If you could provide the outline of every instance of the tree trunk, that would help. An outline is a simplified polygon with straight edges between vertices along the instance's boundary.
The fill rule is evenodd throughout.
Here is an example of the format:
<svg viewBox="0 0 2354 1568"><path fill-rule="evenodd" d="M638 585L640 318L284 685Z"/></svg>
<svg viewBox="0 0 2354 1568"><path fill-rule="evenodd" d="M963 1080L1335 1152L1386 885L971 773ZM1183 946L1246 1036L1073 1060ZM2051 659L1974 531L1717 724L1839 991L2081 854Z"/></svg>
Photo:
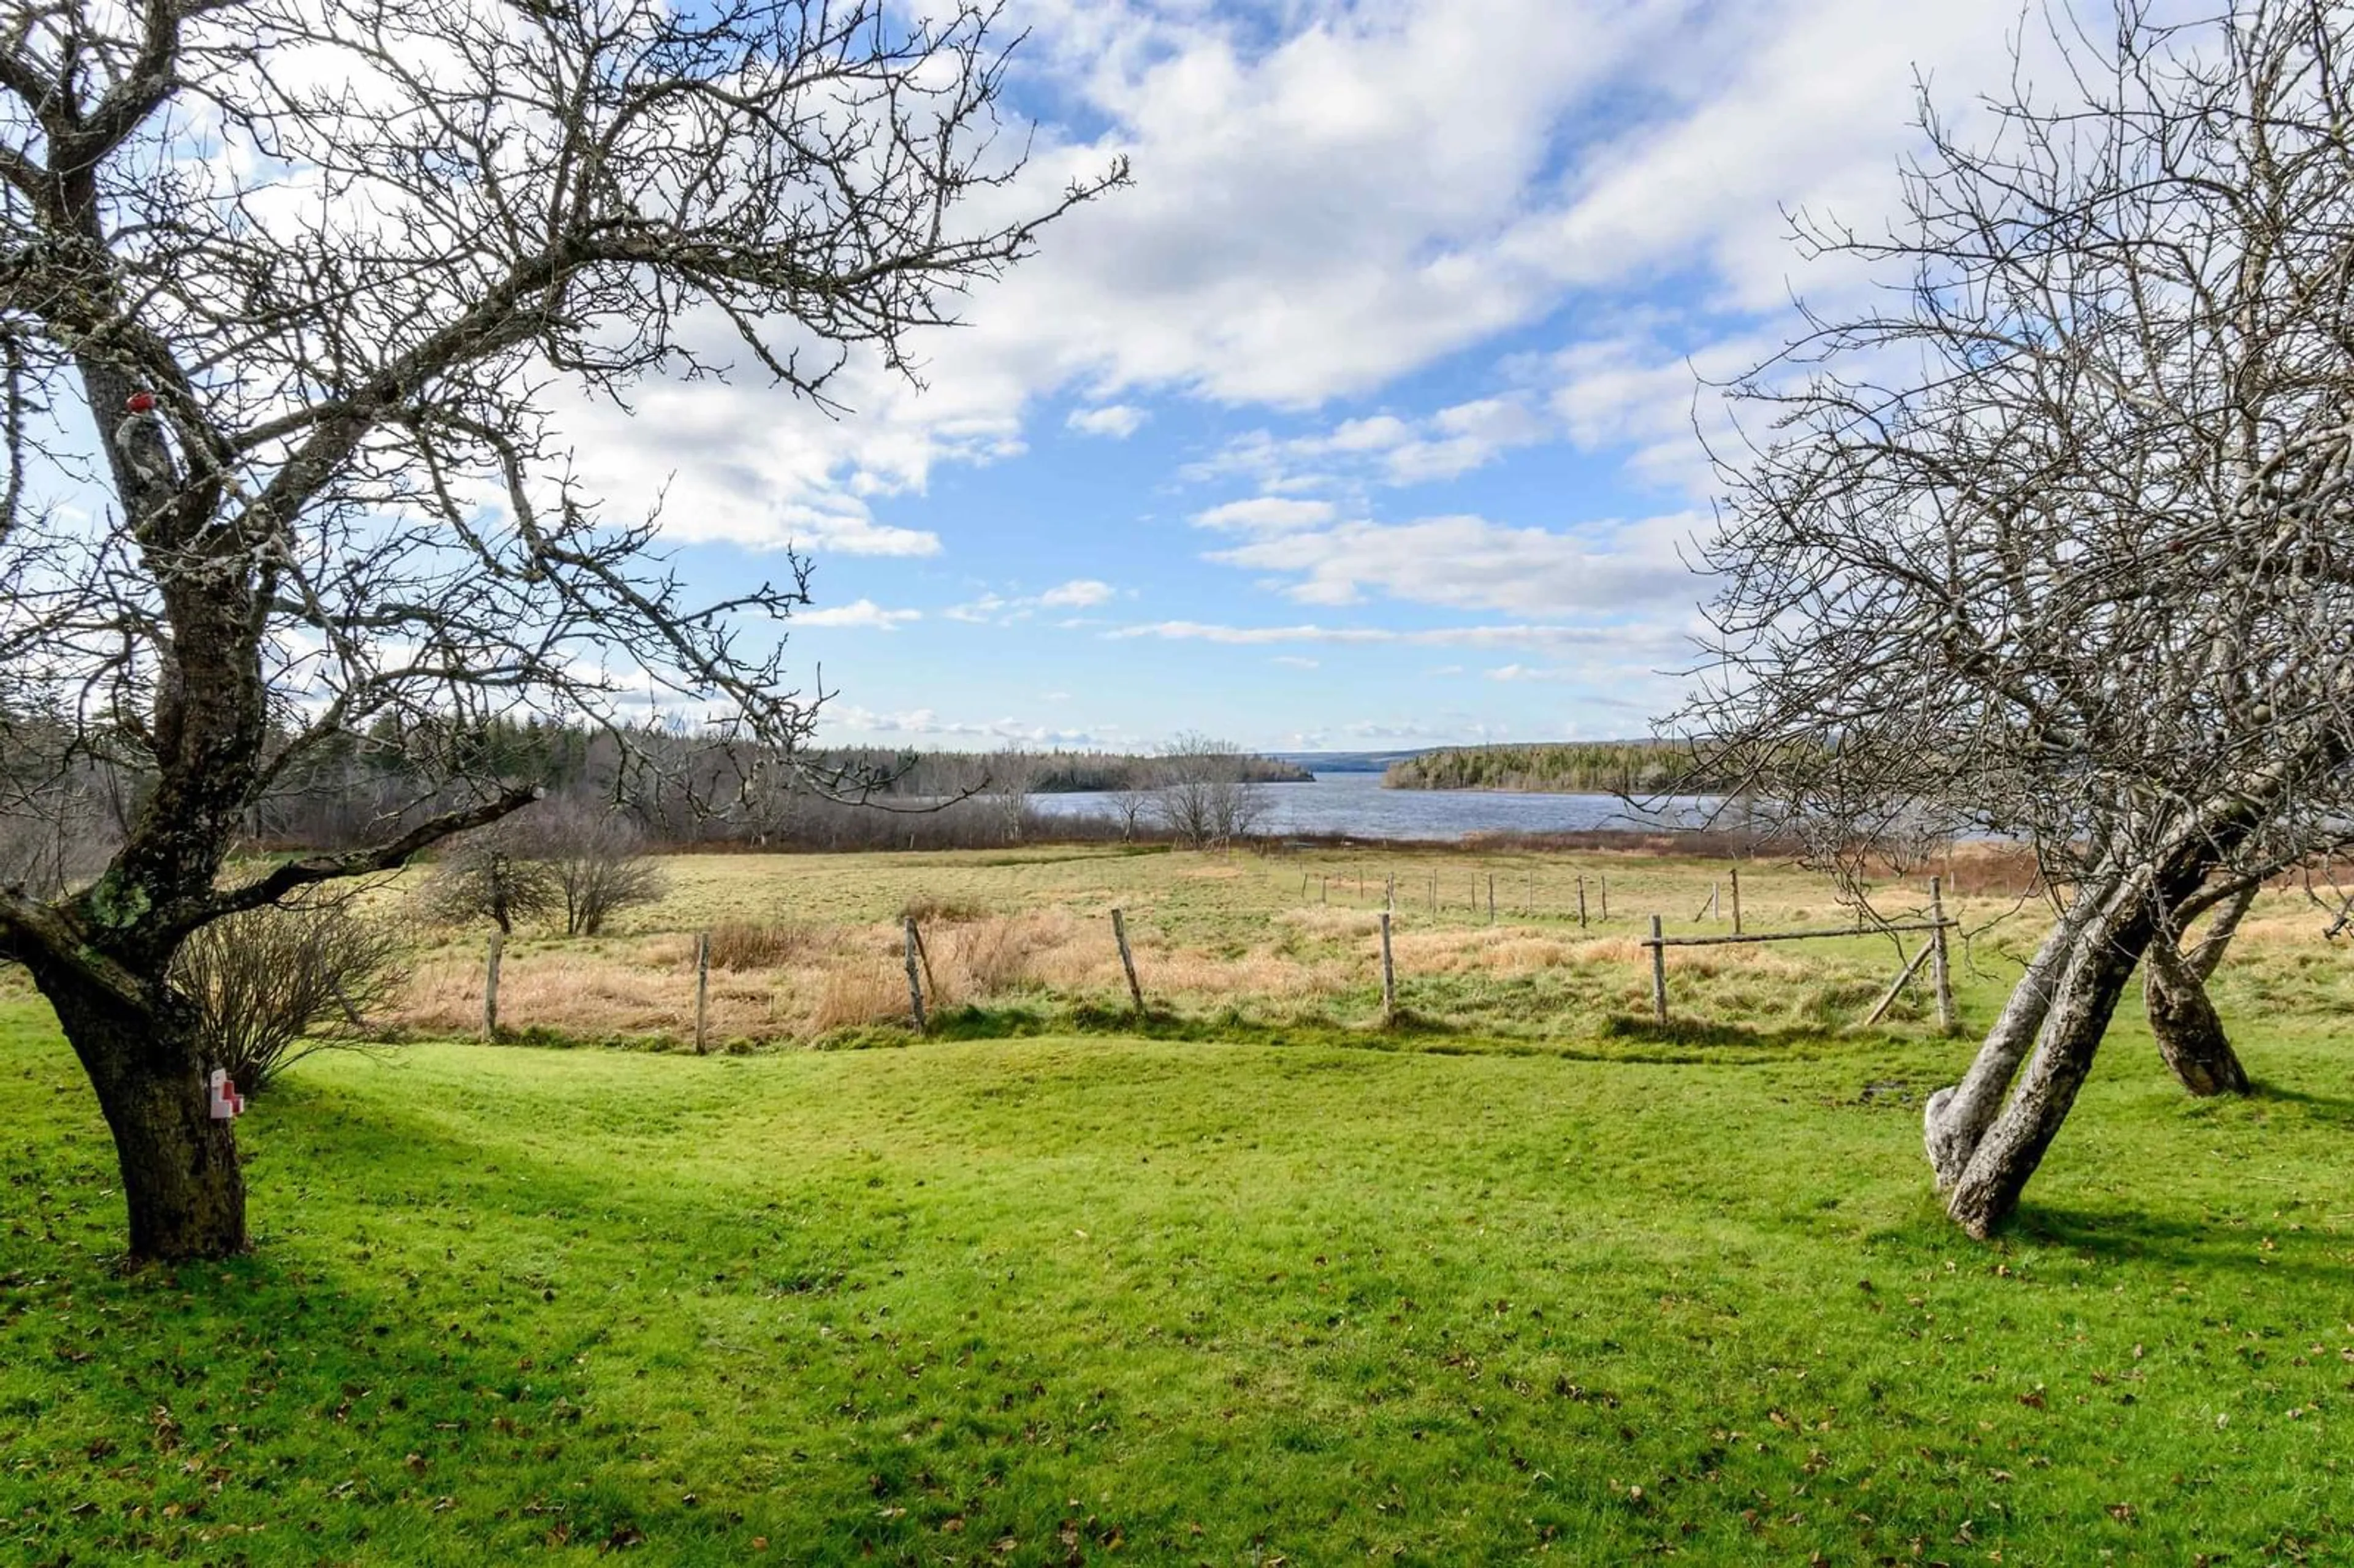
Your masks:
<svg viewBox="0 0 2354 1568"><path fill-rule="evenodd" d="M2144 966L2144 1001L2148 1022L2162 1059L2188 1092L2200 1097L2250 1093L2251 1083L2228 1038L2204 984L2220 964L2238 925L2253 901L2258 888L2252 882L2238 890L2224 903L2197 945L2185 953L2163 932L2152 940Z"/></svg>
<svg viewBox="0 0 2354 1568"><path fill-rule="evenodd" d="M2156 928L2154 903L2146 893L2106 904L2069 945L2069 956L2042 1020L2032 1056L2001 1115L1988 1127L1948 1194L1947 1213L1972 1237L1984 1240L2009 1215L2081 1089L2117 1002Z"/></svg>
<svg viewBox="0 0 2354 1568"><path fill-rule="evenodd" d="M95 1089L116 1145L128 1213L130 1255L135 1259L172 1261L221 1258L246 1252L245 1191L231 1122L210 1119L207 1066L196 1045L194 1023L182 1002L154 1009L126 1002L112 993L65 983L44 975L42 986Z"/></svg>
<svg viewBox="0 0 2354 1568"><path fill-rule="evenodd" d="M2147 1016L2161 1057L2188 1093L2200 1097L2248 1094L2251 1085L2192 962L2163 934L2150 942L2144 964L2144 998Z"/></svg>
<svg viewBox="0 0 2354 1568"><path fill-rule="evenodd" d="M2081 888L2067 911L2055 922L2012 991L1961 1084L1933 1092L1925 1107L1925 1146L1940 1192L1949 1192L1962 1176L1988 1128L1996 1120L2012 1080L2038 1036L2079 933L2107 896L2106 888Z"/></svg>

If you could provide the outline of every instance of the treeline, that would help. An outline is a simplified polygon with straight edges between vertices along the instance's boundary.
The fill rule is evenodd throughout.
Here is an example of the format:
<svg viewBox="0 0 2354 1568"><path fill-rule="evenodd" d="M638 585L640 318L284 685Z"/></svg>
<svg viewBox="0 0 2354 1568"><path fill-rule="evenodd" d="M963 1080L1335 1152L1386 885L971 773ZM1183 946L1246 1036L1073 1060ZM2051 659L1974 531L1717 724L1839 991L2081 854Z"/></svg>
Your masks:
<svg viewBox="0 0 2354 1568"><path fill-rule="evenodd" d="M629 817L661 848L746 847L823 850L961 848L1023 842L1044 833L1061 839L1156 837L1171 813L1160 808L1174 781L1198 775L1205 759L1216 779L1248 787L1312 778L1298 766L1226 748L1209 758L1178 750L1148 757L1090 751L905 752L856 747L810 750L789 762L743 746L669 726L620 733L526 720L482 726L469 741L469 773L535 782L557 803L594 802ZM333 848L376 836L418 787L406 775L407 745L323 754L256 813L253 834L271 849ZM1128 798L1103 818L1034 810L1035 796L1098 789Z"/></svg>
<svg viewBox="0 0 2354 1568"><path fill-rule="evenodd" d="M343 849L380 842L429 816L476 799L489 786L536 785L545 798L526 816L594 810L629 823L652 849L758 848L801 850L955 849L1018 843L1039 838L1223 842L1251 831L1260 785L1313 777L1297 766L1200 740L1148 758L1097 751L896 752L867 747L811 751L789 761L746 745L667 724L617 731L525 717L430 729L388 723L316 745L283 770L244 822L244 848L268 853ZM105 759L71 747L63 726L0 718L0 884L48 892L86 881L101 870L143 805L152 779L137 762ZM1042 810L1037 796L1098 789L1115 798L1101 816ZM456 776L472 780L471 790L431 782Z"/></svg>
<svg viewBox="0 0 2354 1568"><path fill-rule="evenodd" d="M849 768L891 778L888 794L900 797L937 798L1011 789L1035 794L1111 792L1132 788L1159 775L1167 761L1166 756L1059 749L1038 751L1007 748L991 752L893 752L876 748L839 748L813 754L812 762L820 768ZM1238 780L1250 783L1311 782L1315 775L1294 762L1239 752L1232 759Z"/></svg>
<svg viewBox="0 0 2354 1568"><path fill-rule="evenodd" d="M1667 792L1702 794L1725 793L1730 786L1701 768L1689 746L1669 741L1625 740L1447 747L1421 753L1392 764L1383 774L1384 788L1426 789L1486 789L1568 793L1615 793L1639 796Z"/></svg>

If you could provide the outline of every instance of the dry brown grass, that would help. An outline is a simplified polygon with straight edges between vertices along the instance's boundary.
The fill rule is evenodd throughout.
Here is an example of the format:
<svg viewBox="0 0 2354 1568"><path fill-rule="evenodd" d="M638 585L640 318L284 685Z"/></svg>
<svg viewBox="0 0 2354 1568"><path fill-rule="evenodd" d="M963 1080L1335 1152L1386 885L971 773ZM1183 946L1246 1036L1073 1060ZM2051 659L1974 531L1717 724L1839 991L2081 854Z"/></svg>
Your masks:
<svg viewBox="0 0 2354 1568"><path fill-rule="evenodd" d="M811 927L746 920L729 920L716 924L709 932L708 960L714 968L730 970L747 970L779 968L822 949L830 943L829 934Z"/></svg>
<svg viewBox="0 0 2354 1568"><path fill-rule="evenodd" d="M521 937L506 948L502 1022L593 1038L689 1035L694 1019L694 931L711 932L710 1031L717 1041L808 1042L835 1030L899 1021L908 1010L901 919L917 911L929 962L926 998L932 1008L1127 1003L1107 911L1123 907L1144 991L1153 1006L1194 1012L1235 1009L1248 1016L1360 1017L1378 985L1381 887L1394 874L1400 890L1394 935L1403 993L1417 1012L1475 1030L1573 1032L1649 1008L1648 920L1659 913L1670 936L1723 934L1729 917L1694 918L1725 865L1629 855L1485 859L1470 852L1274 858L1073 853L1065 848L1007 855L701 856L673 864L673 895L636 916L637 932L588 940ZM1840 1022L1861 1012L1898 967L1891 944L1870 940L1669 949L1676 1014L1732 1022ZM2316 937L2324 917L2299 892L2274 890L2253 912L2220 983L2245 1007L2315 993L2316 966L2350 967ZM2006 856L1956 866L1973 890L1948 904L1973 929L1958 962L1965 980L1982 990L2009 974L2048 916L2037 902L1974 891L2017 871ZM472 935L420 949L397 1020L419 1033L470 1035L481 1027L482 938ZM1815 929L1849 921L1825 878L1788 868L1744 863L1741 878L1750 931ZM1892 914L1926 906L1926 874L1875 889L1875 905ZM1591 894L1596 923L1582 930L1575 918L1578 876ZM1500 919L1470 901L1496 877ZM1435 870L1447 904L1433 914L1426 890ZM1613 920L1599 922L1601 878L1607 874ZM2354 975L2328 996L2354 1004Z"/></svg>
<svg viewBox="0 0 2354 1568"><path fill-rule="evenodd" d="M908 999L903 973L883 959L852 960L830 964L816 976L807 1006L797 1012L798 1033L819 1036L835 1030L897 1021L907 1017Z"/></svg>
<svg viewBox="0 0 2354 1568"><path fill-rule="evenodd" d="M913 918L920 925L948 924L980 920L987 917L990 912L984 905L974 899L927 893L911 897L900 909L901 918Z"/></svg>

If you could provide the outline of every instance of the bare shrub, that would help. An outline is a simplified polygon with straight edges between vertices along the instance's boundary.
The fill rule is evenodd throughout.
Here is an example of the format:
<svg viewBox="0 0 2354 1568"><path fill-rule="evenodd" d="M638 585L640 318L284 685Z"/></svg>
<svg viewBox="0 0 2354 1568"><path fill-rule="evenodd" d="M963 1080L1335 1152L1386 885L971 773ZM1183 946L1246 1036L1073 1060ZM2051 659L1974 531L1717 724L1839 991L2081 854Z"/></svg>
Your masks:
<svg viewBox="0 0 2354 1568"><path fill-rule="evenodd" d="M172 982L196 1005L198 1037L207 1062L228 1070L241 1094L259 1095L286 1068L315 1051L347 1042L305 1035L320 1021L334 1017L355 1023L387 1001L402 979L396 967L398 938L388 927L362 918L339 904L302 907L260 907L227 916L201 928L184 944L175 959Z"/></svg>
<svg viewBox="0 0 2354 1568"><path fill-rule="evenodd" d="M512 819L455 839L419 889L419 903L433 918L453 925L487 919L510 935L516 921L546 916L562 907L562 893L549 865L534 857L526 828Z"/></svg>
<svg viewBox="0 0 2354 1568"><path fill-rule="evenodd" d="M667 878L647 853L647 836L642 824L613 810L579 800L543 804L520 820L524 852L542 865L556 892L552 912L561 913L567 936L597 936L620 910L658 901L667 891Z"/></svg>

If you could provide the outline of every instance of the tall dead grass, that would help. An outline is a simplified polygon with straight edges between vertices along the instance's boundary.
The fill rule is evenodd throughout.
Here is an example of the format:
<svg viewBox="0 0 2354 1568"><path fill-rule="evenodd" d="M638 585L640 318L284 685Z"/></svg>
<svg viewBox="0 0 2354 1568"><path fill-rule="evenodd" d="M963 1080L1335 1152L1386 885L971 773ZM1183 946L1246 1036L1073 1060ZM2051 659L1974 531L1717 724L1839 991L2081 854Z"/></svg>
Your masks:
<svg viewBox="0 0 2354 1568"><path fill-rule="evenodd" d="M694 1024L694 927L710 920L709 1029L718 1041L790 1042L906 1018L908 1006L902 919L918 917L927 1005L936 1011L1013 1004L1126 1003L1126 988L1106 910L1125 907L1140 979L1149 1001L1183 1012L1231 1009L1250 1016L1327 1011L1379 985L1379 891L1387 869L1366 871L1367 902L1327 904L1298 873L1242 858L1207 862L1163 857L1080 863L821 865L782 895L768 861L732 881L710 873L673 901L671 933L591 940L522 939L506 948L502 1022L517 1029L544 1027L584 1038L690 1035ZM1457 1018L1471 1028L1574 1027L1573 1019L1647 1009L1649 958L1622 912L1607 936L1560 917L1569 871L1543 867L1539 918L1493 924L1402 906L1394 931L1401 984L1433 1018ZM1827 1016L1860 986L1876 992L1896 967L1893 952L1831 953L1809 946L1670 949L1669 961L1676 1011L1708 1017ZM483 956L474 942L422 952L394 1016L414 1031L464 1036L480 1029ZM1622 860L1610 866L1613 898L1635 908L1688 909L1704 896L1722 868ZM1820 925L1825 885L1788 872L1744 874L1749 917L1759 927ZM2297 916L2270 897L2244 930L2250 965Z"/></svg>

